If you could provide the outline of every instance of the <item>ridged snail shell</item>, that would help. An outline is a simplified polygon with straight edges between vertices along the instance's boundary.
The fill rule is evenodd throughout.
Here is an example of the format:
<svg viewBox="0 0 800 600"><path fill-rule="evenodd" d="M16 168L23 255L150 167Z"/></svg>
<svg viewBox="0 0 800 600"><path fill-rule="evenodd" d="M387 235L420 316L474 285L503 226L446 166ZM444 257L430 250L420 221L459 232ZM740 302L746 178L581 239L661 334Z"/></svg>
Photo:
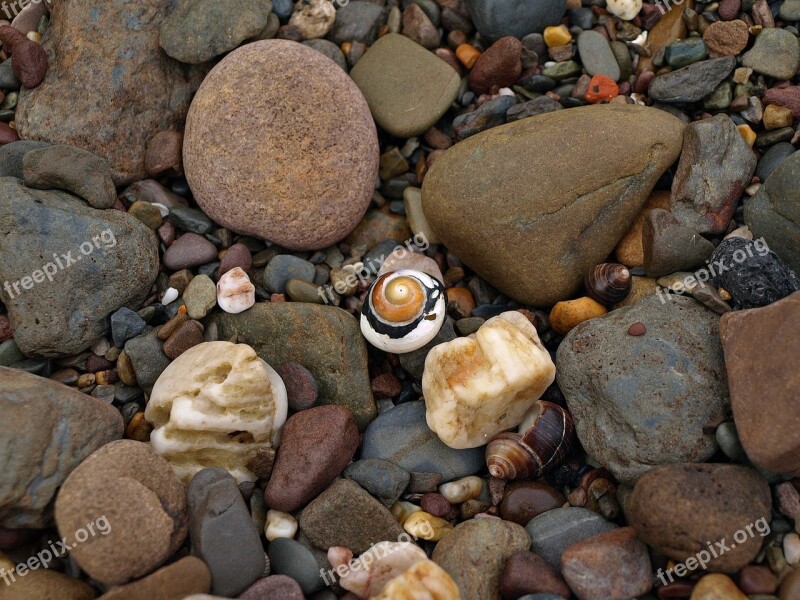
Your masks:
<svg viewBox="0 0 800 600"><path fill-rule="evenodd" d="M486 460L489 471L493 477L505 479L528 479L539 476L561 463L572 451L574 444L574 423L570 414L556 404L545 401L539 401L521 424L517 432L507 432L499 434L488 443L486 451Z"/></svg>
<svg viewBox="0 0 800 600"><path fill-rule="evenodd" d="M407 353L422 347L434 338L441 328L446 315L446 300L443 284L424 272L412 270L399 270L387 273L379 277L371 286L363 305L360 323L363 335L371 344L382 350L393 353Z"/></svg>
<svg viewBox="0 0 800 600"><path fill-rule="evenodd" d="M607 306L611 306L625 299L631 291L632 279L629 269L622 264L614 263L602 263L590 269L585 278L585 286L588 296L600 303Z"/></svg>

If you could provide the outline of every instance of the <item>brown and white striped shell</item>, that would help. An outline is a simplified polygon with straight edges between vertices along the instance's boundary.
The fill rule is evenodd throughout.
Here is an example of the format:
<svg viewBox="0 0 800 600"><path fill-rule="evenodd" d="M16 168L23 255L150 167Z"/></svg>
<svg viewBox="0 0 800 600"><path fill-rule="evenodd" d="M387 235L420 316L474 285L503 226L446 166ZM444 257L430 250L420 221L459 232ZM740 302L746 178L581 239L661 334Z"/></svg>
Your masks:
<svg viewBox="0 0 800 600"><path fill-rule="evenodd" d="M486 451L486 460L490 474L494 477L504 479L528 479L537 477L559 465L568 457L574 446L575 437L573 420L570 414L558 405L545 401L538 401L531 410L521 424L517 432L507 432L499 434L488 443Z"/></svg>
<svg viewBox="0 0 800 600"><path fill-rule="evenodd" d="M602 263L589 270L584 280L587 295L598 302L607 306L611 306L620 302L626 298L630 292L632 284L632 278L629 269L620 263Z"/></svg>

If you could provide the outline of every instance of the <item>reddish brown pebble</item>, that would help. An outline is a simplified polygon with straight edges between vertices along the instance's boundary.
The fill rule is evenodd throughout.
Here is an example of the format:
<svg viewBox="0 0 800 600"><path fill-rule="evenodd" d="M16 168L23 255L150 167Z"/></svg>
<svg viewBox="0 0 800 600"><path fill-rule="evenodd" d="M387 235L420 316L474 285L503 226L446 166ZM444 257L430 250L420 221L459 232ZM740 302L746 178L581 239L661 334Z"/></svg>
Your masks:
<svg viewBox="0 0 800 600"><path fill-rule="evenodd" d="M20 139L17 131L4 122L0 122L0 145L3 145L17 141Z"/></svg>
<svg viewBox="0 0 800 600"><path fill-rule="evenodd" d="M199 325L194 321L187 321L178 327L178 328L165 342L163 346L163 351L165 355L171 359L175 359L188 349L204 342L204 337Z"/></svg>
<svg viewBox="0 0 800 600"><path fill-rule="evenodd" d="M276 293L272 293L270 297L270 302L285 302L286 300L285 296L284 294Z"/></svg>
<svg viewBox="0 0 800 600"><path fill-rule="evenodd" d="M520 76L522 71L521 59L522 45L518 38L507 36L498 40L480 56L471 70L469 80L470 86L477 94L486 94L493 86L506 87L516 82Z"/></svg>
<svg viewBox="0 0 800 600"><path fill-rule="evenodd" d="M517 523L524 526L532 519L538 515L548 511L562 506L566 501L562 493L558 490L542 482L530 481L521 481L509 484L506 488L504 497L499 506L499 514L503 519Z"/></svg>
<svg viewBox="0 0 800 600"><path fill-rule="evenodd" d="M247 272L252 267L252 256L249 249L243 244L237 243L229 247L221 259L219 270L219 276L221 276L234 268L238 267Z"/></svg>
<svg viewBox="0 0 800 600"><path fill-rule="evenodd" d="M7 315L0 315L0 342L4 341L12 337L13 333L13 330L11 326L10 320Z"/></svg>
<svg viewBox="0 0 800 600"><path fill-rule="evenodd" d="M287 392L288 406L294 411L299 411L306 410L312 407L316 401L318 396L318 385L312 373L302 365L293 362L289 362L279 366L276 370L284 382Z"/></svg>
<svg viewBox="0 0 800 600"><path fill-rule="evenodd" d="M29 540L41 534L41 530L27 529L8 529L4 527L0 527L0 551L6 551L11 550L23 544Z"/></svg>
<svg viewBox="0 0 800 600"><path fill-rule="evenodd" d="M390 372L383 373L374 378L371 383L373 393L376 397L385 398L393 398L399 395L402 390L402 383Z"/></svg>
<svg viewBox="0 0 800 600"><path fill-rule="evenodd" d="M440 493L426 493L421 498L420 503L422 510L437 517L444 518L451 510L451 505Z"/></svg>
<svg viewBox="0 0 800 600"><path fill-rule="evenodd" d="M655 72L648 70L643 70L637 77L634 87L634 92L641 94L646 94L649 86L652 81L655 77Z"/></svg>
<svg viewBox="0 0 800 600"><path fill-rule="evenodd" d="M646 332L646 328L644 324L640 322L636 322L631 325L628 330L628 334L636 337L644 335Z"/></svg>
<svg viewBox="0 0 800 600"><path fill-rule="evenodd" d="M424 133L423 140L434 149L445 150L452 146L453 143L450 137L442 131L434 127L433 127Z"/></svg>
<svg viewBox="0 0 800 600"><path fill-rule="evenodd" d="M454 69L457 73L461 73L461 67L459 62L456 56L453 52L446 48L437 48L434 52L439 58L445 62Z"/></svg>
<svg viewBox="0 0 800 600"><path fill-rule="evenodd" d="M157 233L160 240L168 247L173 243L176 237L175 226L169 221L165 221L157 228Z"/></svg>
<svg viewBox="0 0 800 600"><path fill-rule="evenodd" d="M88 372L95 373L115 368L114 364L103 356L99 356L94 354L90 354L86 363L86 369Z"/></svg>
<svg viewBox="0 0 800 600"><path fill-rule="evenodd" d="M68 368L66 369L62 369L53 373L49 378L53 380L66 385L74 385L78 382L79 374L75 369Z"/></svg>
<svg viewBox="0 0 800 600"><path fill-rule="evenodd" d="M490 497L492 505L496 506L502 501L508 482L507 480L490 476L488 484Z"/></svg>
<svg viewBox="0 0 800 600"><path fill-rule="evenodd" d="M146 421L144 412L137 412L128 424L125 431L125 437L129 439L141 442L149 442L150 434L153 429L149 422Z"/></svg>
<svg viewBox="0 0 800 600"><path fill-rule="evenodd" d="M241 600L262 600L268 598L272 598L284 600L304 600L305 597L299 584L291 577L284 575L272 575L268 577L260 579L246 590L246 591L237 597Z"/></svg>
<svg viewBox="0 0 800 600"><path fill-rule="evenodd" d="M762 98L765 105L774 104L786 107L792 110L793 115L796 119L800 117L800 86L790 86L786 87L774 87L767 90Z"/></svg>
<svg viewBox="0 0 800 600"><path fill-rule="evenodd" d="M797 600L800 596L800 568L794 568L791 572L781 583L779 593L780 600Z"/></svg>
<svg viewBox="0 0 800 600"><path fill-rule="evenodd" d="M41 45L29 39L15 28L3 25L0 29L0 39L10 51L13 57L12 68L15 75L26 88L35 88L42 82L47 72L48 67L47 56Z"/></svg>
<svg viewBox="0 0 800 600"><path fill-rule="evenodd" d="M185 233L174 242L167 250L164 254L163 259L164 266L169 270L176 271L181 269L194 267L214 261L217 257L217 251L214 245L204 237L194 233Z"/></svg>
<svg viewBox="0 0 800 600"><path fill-rule="evenodd" d="M739 15L741 8L741 0L721 0L718 10L719 16L722 21L732 21Z"/></svg>
<svg viewBox="0 0 800 600"><path fill-rule="evenodd" d="M566 598L570 598L570 590L564 581L547 563L543 558L532 552L525 550L511 555L506 562L500 577L500 590L503 598L512 600L528 594L542 593L553 594Z"/></svg>
<svg viewBox="0 0 800 600"><path fill-rule="evenodd" d="M694 586L690 582L676 581L657 589L657 597L661 600L684 599L689 598Z"/></svg>
<svg viewBox="0 0 800 600"><path fill-rule="evenodd" d="M145 155L145 169L148 176L155 176L165 172L175 175L181 175L183 171L182 164L182 154L183 134L178 131L169 130L157 132L148 143Z"/></svg>
<svg viewBox="0 0 800 600"><path fill-rule="evenodd" d="M773 594L777 589L777 578L768 567L752 565L748 565L741 570L739 574L739 588L746 594Z"/></svg>

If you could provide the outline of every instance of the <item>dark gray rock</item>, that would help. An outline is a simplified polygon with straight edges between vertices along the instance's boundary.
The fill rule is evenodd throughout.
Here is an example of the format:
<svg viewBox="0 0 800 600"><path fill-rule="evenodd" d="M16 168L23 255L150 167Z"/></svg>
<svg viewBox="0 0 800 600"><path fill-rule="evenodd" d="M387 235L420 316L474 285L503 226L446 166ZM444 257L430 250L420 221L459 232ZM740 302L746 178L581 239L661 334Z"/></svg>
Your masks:
<svg viewBox="0 0 800 600"><path fill-rule="evenodd" d="M303 41L302 43L316 50L329 58L335 62L347 73L347 61L341 49L334 43L328 40L322 39L313 39Z"/></svg>
<svg viewBox="0 0 800 600"><path fill-rule="evenodd" d="M787 142L780 142L769 147L759 160L754 175L758 177L763 184L774 171L791 155L796 151L793 145Z"/></svg>
<svg viewBox="0 0 800 600"><path fill-rule="evenodd" d="M774 252L796 273L800 273L800 186L796 185L800 178L800 153L793 153L774 170L754 198L745 203L744 219L756 238L763 237L770 249Z"/></svg>
<svg viewBox="0 0 800 600"><path fill-rule="evenodd" d="M337 479L302 511L299 521L299 527L315 547L325 550L333 546L343 546L350 549L356 556L368 550L372 544L387 540L396 540L404 531L389 511L366 491L350 479Z"/></svg>
<svg viewBox="0 0 800 600"><path fill-rule="evenodd" d="M272 574L277 574L289 576L300 584L304 594L310 595L323 587L323 582L321 578L318 564L316 559L310 550L294 539L284 538L278 538L269 543L268 554Z"/></svg>
<svg viewBox="0 0 800 600"><path fill-rule="evenodd" d="M800 43L796 35L785 29L776 27L766 27L756 36L754 46L742 56L742 65L751 68L758 73L781 80L787 80L792 78L800 66Z"/></svg>
<svg viewBox="0 0 800 600"><path fill-rule="evenodd" d="M757 162L755 155L728 116L722 114L711 118L690 123L684 131L684 141L681 156L673 182L670 203L670 212L678 221L700 233L720 234L727 228L743 190L749 185Z"/></svg>
<svg viewBox="0 0 800 600"><path fill-rule="evenodd" d="M693 299L681 296L653 295L603 316L581 323L566 336L556 353L557 380L575 422L577 435L586 451L623 483L633 483L637 477L656 465L681 462L698 462L709 459L718 448L713 434L704 432L704 427L725 417L730 409L725 368L719 334L719 317ZM628 328L636 322L644 323L647 332L639 337L628 335Z"/></svg>
<svg viewBox="0 0 800 600"><path fill-rule="evenodd" d="M222 468L208 468L200 471L192 478L187 490L190 523L189 528L193 554L205 562L211 573L213 594L228 597L234 597L241 593L261 575L266 565L263 547L246 505L233 477Z"/></svg>
<svg viewBox="0 0 800 600"><path fill-rule="evenodd" d="M315 274L315 268L313 264L296 256L295 255L276 255L268 264L264 272L264 285L269 292L274 293L285 293L285 286L289 279L296 278L313 282Z"/></svg>
<svg viewBox="0 0 800 600"><path fill-rule="evenodd" d="M514 106L517 102L516 97L512 96L501 95L488 101L475 110L456 117L453 122L453 128L457 135L458 139L462 140L488 129L504 124L506 121L506 112Z"/></svg>
<svg viewBox="0 0 800 600"><path fill-rule="evenodd" d="M0 177L14 177L18 179L23 179L23 158L29 151L48 147L50 144L46 142L21 140L0 146Z"/></svg>
<svg viewBox="0 0 800 600"><path fill-rule="evenodd" d="M23 158L23 176L25 185L39 189L62 189L82 198L92 207L100 209L111 208L116 201L117 195L110 168L106 160L92 153L77 147L64 145L54 145L29 151Z"/></svg>
<svg viewBox="0 0 800 600"><path fill-rule="evenodd" d="M20 89L21 83L13 72L12 59L10 58L0 63L0 89L7 91L15 91Z"/></svg>
<svg viewBox="0 0 800 600"><path fill-rule="evenodd" d="M147 325L145 321L135 312L123 306L111 316L111 328L114 345L121 349L128 340L139 335L144 330Z"/></svg>
<svg viewBox="0 0 800 600"><path fill-rule="evenodd" d="M427 425L424 402L415 401L399 405L379 415L367 429L364 434L361 455L363 459L382 459L393 463L408 471L442 473L444 482L475 474L485 467L483 447L461 450L453 449L445 445Z"/></svg>
<svg viewBox="0 0 800 600"><path fill-rule="evenodd" d="M474 24L483 37L489 41L493 41L505 36L512 36L521 38L531 33L541 33L545 27L558 24L566 9L566 0L541 0L520 2L519 0L467 0L467 5Z"/></svg>
<svg viewBox="0 0 800 600"><path fill-rule="evenodd" d="M336 13L336 20L328 35L329 39L338 45L347 42L357 41L370 46L376 41L380 28L383 23L383 7L375 3L357 0L353 0L338 9Z"/></svg>
<svg viewBox="0 0 800 600"><path fill-rule="evenodd" d="M800 289L800 281L794 272L788 268L775 253L769 250L763 239L751 240L735 237L723 240L714 252L711 262L715 269L713 281L716 286L723 288L731 294L733 306L735 310L761 307L776 302Z"/></svg>
<svg viewBox="0 0 800 600"><path fill-rule="evenodd" d="M387 507L391 507L399 498L409 483L410 475L408 471L388 461L377 459L362 459L352 463L344 470L343 474L346 478L351 479L360 485Z"/></svg>
<svg viewBox="0 0 800 600"><path fill-rule="evenodd" d="M564 108L560 103L545 95L539 97L520 104L516 104L510 107L506 114L506 121L511 122L545 113L563 109Z"/></svg>
<svg viewBox="0 0 800 600"><path fill-rule="evenodd" d="M654 100L670 103L684 103L697 102L713 92L717 87L732 71L736 65L736 56L725 57L701 61L654 78L649 86L648 95Z"/></svg>
<svg viewBox="0 0 800 600"><path fill-rule="evenodd" d="M702 264L710 257L714 250L714 245L694 230L678 222L676 218L669 212L657 208L649 211L645 219L642 234L642 241L644 253L644 264L648 276L657 278L668 274L693 268Z"/></svg>
<svg viewBox="0 0 800 600"><path fill-rule="evenodd" d="M213 222L204 213L198 209L182 206L176 206L171 208L168 217L169 221L173 223L175 227L181 230L202 235L210 232L213 226Z"/></svg>
<svg viewBox="0 0 800 600"><path fill-rule="evenodd" d="M0 281L7 282L0 291L0 297L8 309L16 341L22 352L31 357L61 357L81 352L108 330L108 316L124 305L136 310L149 293L159 268L158 251L153 233L137 220L120 211L110 210L101 211L88 207L84 201L64 192L35 190L25 187L17 178L0 178L0 240Z"/></svg>
<svg viewBox="0 0 800 600"><path fill-rule="evenodd" d="M248 0L238 2L234 8L225 3L214 0L180 0L175 8L162 22L159 37L159 43L168 56L185 63L196 64L205 62L237 47L245 40L257 36L266 26L273 4L268 0Z"/></svg>
<svg viewBox="0 0 800 600"><path fill-rule="evenodd" d="M0 409L4 417L0 420L0 445L4 453L3 468L0 472L0 526L11 528L43 528L52 524L52 502L58 489L72 470L94 451L106 444L121 437L123 432L122 417L116 408L59 383L14 369L0 367Z"/></svg>
<svg viewBox="0 0 800 600"><path fill-rule="evenodd" d="M575 543L616 528L614 524L588 509L575 507L553 509L535 517L527 524L526 529L532 541L530 550L543 558L555 571L560 573L561 568L560 559L565 549Z"/></svg>
<svg viewBox="0 0 800 600"><path fill-rule="evenodd" d="M162 343L157 337L157 330L151 330L127 341L124 348L125 352L129 357L135 373L137 383L145 392L150 393L155 382L171 361L163 352Z"/></svg>

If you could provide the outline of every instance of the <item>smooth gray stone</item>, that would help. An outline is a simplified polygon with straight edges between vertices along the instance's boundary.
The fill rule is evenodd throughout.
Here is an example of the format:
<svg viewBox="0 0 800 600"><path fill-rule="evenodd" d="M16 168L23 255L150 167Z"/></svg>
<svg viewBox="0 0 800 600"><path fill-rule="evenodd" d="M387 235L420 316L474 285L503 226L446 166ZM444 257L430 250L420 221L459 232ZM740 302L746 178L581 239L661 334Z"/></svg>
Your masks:
<svg viewBox="0 0 800 600"><path fill-rule="evenodd" d="M737 63L735 56L725 57L701 61L654 78L649 86L648 93L653 100L670 103L684 103L697 102L713 92L717 87L733 70Z"/></svg>
<svg viewBox="0 0 800 600"><path fill-rule="evenodd" d="M309 595L323 587L323 582L321 578L317 561L309 549L293 539L285 538L278 538L269 543L268 550L268 555L271 567L271 573L286 575L292 578L300 584L304 594Z"/></svg>
<svg viewBox="0 0 800 600"><path fill-rule="evenodd" d="M474 24L483 37L489 41L493 41L505 36L512 36L521 38L531 33L541 33L545 27L557 24L564 15L566 8L566 0L467 0L467 5Z"/></svg>
<svg viewBox="0 0 800 600"><path fill-rule="evenodd" d="M616 81L620 80L621 70L607 38L598 32L593 30L581 32L577 39L577 45L579 54L582 62L588 74L592 76L601 74L607 76Z"/></svg>
<svg viewBox="0 0 800 600"><path fill-rule="evenodd" d="M557 572L561 571L560 559L565 549L573 544L584 540L590 537L615 529L616 525L606 520L599 515L585 508L574 507L552 509L535 517L525 527L532 541L531 546L531 551L539 555Z"/></svg>

